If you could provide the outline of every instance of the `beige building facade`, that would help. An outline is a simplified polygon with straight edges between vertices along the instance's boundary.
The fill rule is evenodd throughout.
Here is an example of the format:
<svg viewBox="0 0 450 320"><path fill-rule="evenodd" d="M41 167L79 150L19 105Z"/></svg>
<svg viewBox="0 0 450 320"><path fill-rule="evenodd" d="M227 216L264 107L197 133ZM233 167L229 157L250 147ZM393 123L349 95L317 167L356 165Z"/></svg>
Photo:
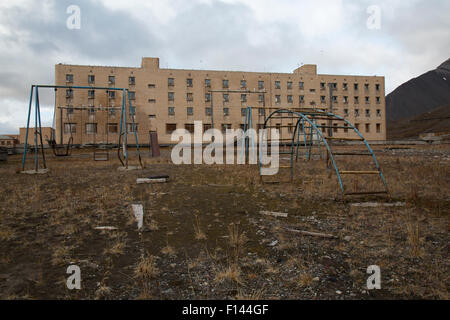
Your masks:
<svg viewBox="0 0 450 320"><path fill-rule="evenodd" d="M53 128L49 127L41 127L42 133L42 137L44 145L48 144L46 139L51 139L54 134L55 134L55 130ZM22 126L19 130L18 140L20 144L25 144L27 128ZM35 129L34 127L30 127L28 131L28 145L34 145L35 143L35 137L34 135ZM37 142L40 144L40 141Z"/></svg>
<svg viewBox="0 0 450 320"><path fill-rule="evenodd" d="M125 88L129 90L135 112L135 126L128 120L129 142L134 143L133 129L136 129L140 144L149 144L149 132L157 131L160 144L171 144L171 134L175 129L184 128L192 132L194 121L201 120L205 130L211 127L214 122L215 129L242 128L245 120L245 107L253 106L253 123L255 129L262 127L266 115L278 108L307 108L320 107L333 108L333 112L346 118L357 127L368 141L386 140L385 101L385 77L373 76L334 75L317 74L317 65L304 65L290 73L279 73L170 69L160 68L158 58L143 58L141 67L88 66L59 64L55 66L55 85L115 88ZM59 144L61 137L65 143L72 137L75 144L117 143L120 123L120 109L122 102L122 91L69 89L57 89L56 94L56 140ZM281 126L282 138L292 135L292 120L288 119ZM352 137L352 132L338 128L333 130L333 137ZM215 90L223 92L210 92Z"/></svg>

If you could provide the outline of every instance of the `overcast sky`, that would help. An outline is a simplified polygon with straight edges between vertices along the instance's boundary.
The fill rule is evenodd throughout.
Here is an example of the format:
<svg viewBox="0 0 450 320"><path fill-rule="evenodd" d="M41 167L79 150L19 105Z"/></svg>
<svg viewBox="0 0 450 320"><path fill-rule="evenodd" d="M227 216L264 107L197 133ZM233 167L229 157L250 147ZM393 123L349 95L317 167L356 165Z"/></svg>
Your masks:
<svg viewBox="0 0 450 320"><path fill-rule="evenodd" d="M173 68L289 72L306 63L318 64L318 73L340 74L384 75L386 79L386 95L407 80L435 68L450 57L450 0L321 0L312 1L290 0L125 0L84 0L80 1L42 0L0 0L0 134L18 132L18 127L25 126L30 86L34 83L54 83L54 65L60 63L129 66L140 66L142 56L160 57L160 66ZM81 29L69 29L66 22L70 15L66 9L71 5L77 5L81 11ZM51 125L53 115L51 91L46 94L42 93L43 113L43 124ZM379 8L380 20L376 19Z"/></svg>

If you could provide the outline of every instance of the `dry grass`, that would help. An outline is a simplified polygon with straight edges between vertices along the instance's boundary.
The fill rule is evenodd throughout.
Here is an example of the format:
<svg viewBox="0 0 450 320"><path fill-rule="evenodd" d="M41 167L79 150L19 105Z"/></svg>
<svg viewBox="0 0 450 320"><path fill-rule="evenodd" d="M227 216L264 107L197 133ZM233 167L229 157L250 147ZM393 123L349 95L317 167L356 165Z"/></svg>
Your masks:
<svg viewBox="0 0 450 320"><path fill-rule="evenodd" d="M105 255L122 255L124 252L126 245L123 241L119 240L118 240L110 247L105 249L104 252Z"/></svg>
<svg viewBox="0 0 450 320"><path fill-rule="evenodd" d="M228 226L229 237L228 235L229 243L230 247L239 249L243 247L248 239L247 238L245 234L245 232L239 232L239 225L233 223Z"/></svg>
<svg viewBox="0 0 450 320"><path fill-rule="evenodd" d="M15 236L15 234L13 230L9 228L5 228L5 229L0 230L0 241L7 241L13 239Z"/></svg>
<svg viewBox="0 0 450 320"><path fill-rule="evenodd" d="M96 291L95 294L95 299L99 300L102 299L107 299L111 297L113 292L111 288L107 286L102 284Z"/></svg>
<svg viewBox="0 0 450 320"><path fill-rule="evenodd" d="M159 271L157 267L156 268L155 257L153 256L142 256L141 259L135 269L135 276L141 279L151 279L156 277L159 273Z"/></svg>
<svg viewBox="0 0 450 320"><path fill-rule="evenodd" d="M216 271L215 280L218 282L229 281L234 282L239 284L242 283L241 280L241 272L240 267L236 264L232 264L224 268L220 268Z"/></svg>
<svg viewBox="0 0 450 320"><path fill-rule="evenodd" d="M170 233L166 234L166 246L161 250L161 254L162 253L166 255L169 255L174 256L176 253L176 249L175 251L174 247L170 246L169 243L168 236L169 238L169 234Z"/></svg>
<svg viewBox="0 0 450 320"><path fill-rule="evenodd" d="M245 290L241 289L238 290L238 294L235 297L236 300L245 300L249 301L254 300L262 300L264 296L264 287L260 289L251 290L251 292L250 293L246 293Z"/></svg>
<svg viewBox="0 0 450 320"><path fill-rule="evenodd" d="M195 214L195 223L193 224L194 228L195 239L198 240L206 240L207 238L206 234L201 229L199 221L198 216L199 215Z"/></svg>
<svg viewBox="0 0 450 320"><path fill-rule="evenodd" d="M11 163L0 166L0 216L0 275L14 281L2 281L1 297L67 299L117 298L222 299L259 297L289 299L334 299L336 289L354 294L355 298L407 298L448 299L448 241L450 178L450 162L447 158L430 156L427 152L450 152L449 146L418 146L410 156L381 151L386 146L376 146L377 156L388 182L393 201L407 202L405 207L354 208L341 201L335 173L327 169L323 160L299 161L296 166L294 183L259 184L257 166L200 166L176 166L155 160L147 170L125 173L116 171L117 162L101 163L90 161L91 156L56 159L49 155L50 174L37 177L15 174L14 170L21 158L11 157ZM83 290L68 293L64 281L59 282L62 270L72 261L88 260L99 267L83 266ZM378 264L383 272L382 290L362 294L367 276L365 272L368 264ZM146 227L140 234L130 223L130 205L136 201L151 209L145 222ZM380 187L376 179L344 177L348 189L374 190ZM171 183L155 185L136 185L136 178L152 174L166 174L170 172ZM335 234L339 239L320 239L286 232L285 227ZM362 161L348 161L341 158L342 169L353 170L371 169ZM258 214L260 210L289 212L289 217L284 219L265 217ZM95 226L116 226L118 231L97 231ZM289 180L287 169L273 179ZM101 279L108 270L112 274L107 283ZM368 197L354 201L387 201ZM355 147L335 147L345 152ZM274 240L279 240L275 247L269 244ZM349 235L351 240L342 240ZM255 288L264 288L264 293Z"/></svg>
<svg viewBox="0 0 450 320"><path fill-rule="evenodd" d="M141 291L139 299L149 299L152 297L151 290L152 289L151 280L156 278L159 273L159 269L156 267L155 258L154 256L145 256L143 255L135 269L135 275L139 282L140 283Z"/></svg>
<svg viewBox="0 0 450 320"><path fill-rule="evenodd" d="M311 286L311 285L313 282L313 278L311 274L307 273L301 273L298 278L298 284L299 282L300 286L305 287Z"/></svg>
<svg viewBox="0 0 450 320"><path fill-rule="evenodd" d="M65 246L62 246L55 248L54 252L53 250L52 260L51 260L53 265L62 265L68 263L70 258L70 252L72 248L70 247Z"/></svg>
<svg viewBox="0 0 450 320"><path fill-rule="evenodd" d="M407 236L407 240L409 247L411 256L413 257L420 258L424 256L424 253L422 247L421 248L422 243L422 239L420 238L419 229L419 224L416 222L411 221L406 223Z"/></svg>

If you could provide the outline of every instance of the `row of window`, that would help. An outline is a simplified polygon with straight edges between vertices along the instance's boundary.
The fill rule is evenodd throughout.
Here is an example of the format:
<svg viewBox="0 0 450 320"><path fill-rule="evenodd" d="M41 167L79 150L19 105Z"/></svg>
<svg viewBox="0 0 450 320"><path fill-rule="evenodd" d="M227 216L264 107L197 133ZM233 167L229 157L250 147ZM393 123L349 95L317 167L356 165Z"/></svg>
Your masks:
<svg viewBox="0 0 450 320"><path fill-rule="evenodd" d="M279 123L275 125L278 130L282 134L283 129L288 129L287 130L288 133L293 133L295 126L292 124L284 125L284 127ZM177 124L169 123L166 126L166 134L172 134L177 128ZM194 124L185 124L184 127L189 133L194 133ZM337 128L338 124L335 124L333 130L334 133L339 133L339 130L341 130L345 133L349 133L349 129L342 129ZM229 124L221 124L221 130L225 133L227 129L231 129L233 125ZM371 130L371 124L366 122L365 127L365 132L370 134ZM381 133L381 123L375 123L376 133ZM203 124L203 131L206 131L212 128L211 124ZM264 124L258 124L256 129L260 130L264 128ZM355 127L359 132L360 128L360 124L356 122ZM240 124L240 129L244 130L244 124ZM319 126L325 127L328 126L324 123ZM343 125L347 127L347 124Z"/></svg>
<svg viewBox="0 0 450 320"><path fill-rule="evenodd" d="M85 123L84 133L89 134L97 134L97 130L98 124L96 123ZM77 132L77 124L75 123L64 123L64 134L68 134L72 133L73 134ZM110 133L118 133L118 129L119 127L117 123L108 123L106 127L107 132ZM134 132L138 130L138 124L134 123L128 123L127 125L127 129L130 133Z"/></svg>
<svg viewBox="0 0 450 320"><path fill-rule="evenodd" d="M112 90L107 90L107 95L109 99L115 99L116 97L116 91ZM74 96L73 89L66 89L66 98L68 99L72 99ZM88 99L94 99L95 97L95 90L88 90ZM128 91L128 95L131 100L135 100L136 98L136 93L133 91Z"/></svg>
<svg viewBox="0 0 450 320"><path fill-rule="evenodd" d="M222 79L222 88L226 89L229 88L230 84L228 79ZM186 87L193 87L193 78L186 78ZM168 86L171 87L175 86L175 78L168 78ZM265 89L265 82L259 79L258 84L258 89ZM286 81L286 89L293 89L293 81ZM247 81L243 79L244 80L240 80L240 88L247 88ZM205 87L211 87L211 79L204 79L204 83ZM274 83L275 89L281 89L281 81L277 80ZM328 85L332 87L333 91L338 89L337 83L329 83ZM303 91L305 86L304 82L298 82L298 88ZM349 86L348 83L342 83L342 90L348 90ZM321 81L320 86L321 91L326 89L326 83ZM359 83L354 83L353 86L354 90L357 91L359 90ZM370 90L370 84L365 83L364 86L365 90L368 91ZM375 84L375 90L378 92L381 88L380 84Z"/></svg>
<svg viewBox="0 0 450 320"><path fill-rule="evenodd" d="M107 91L108 99L116 99L116 91L112 91ZM74 97L72 89L66 89L66 98L71 99ZM95 90L88 90L88 99L95 99ZM175 101L175 92L168 92L168 101ZM194 101L193 93L186 93L186 100L190 102ZM132 91L129 91L129 98L132 100L136 100L136 92ZM231 100L229 94L223 94L223 102L227 103ZM205 102L211 102L211 94L206 92L205 97ZM241 94L240 102L247 102L247 94ZM275 95L275 103L281 103L281 95ZM287 95L287 103L293 103L293 95ZM349 101L349 96L343 96L343 103L348 105ZM300 94L299 99L299 103L305 103L305 96ZM320 103L326 103L326 96L320 96ZM259 103L264 101L264 95L260 94L258 98ZM354 103L359 105L359 96L354 96ZM370 103L370 97L366 95L365 99L365 103L368 104ZM338 99L337 95L332 97L334 103L338 103ZM379 104L381 103L381 97L377 96L376 99L376 103ZM149 99L148 101L151 103L155 103L157 99ZM311 101L311 105L315 105L315 101Z"/></svg>
<svg viewBox="0 0 450 320"><path fill-rule="evenodd" d="M175 101L175 92L168 92L168 101ZM186 93L186 101L194 101L193 93ZM223 94L223 102L227 103L231 100L229 94ZM211 102L211 93L205 93L205 102ZM293 103L294 101L293 95L287 95L287 103ZM243 102L247 102L247 94L241 94L240 101ZM281 95L275 95L275 103L281 103ZM349 96L343 96L343 103L348 105L349 101ZM259 93L258 98L258 102L264 102L264 95ZM305 103L305 96L300 94L299 99L299 103ZM354 103L358 105L360 101L359 96L354 96ZM320 96L320 103L326 103L326 96ZM365 95L365 103L368 104L370 103L370 97ZM375 99L376 103L379 104L381 103L381 97L377 96ZM338 103L338 97L333 95L332 99L334 103ZM148 102L156 102L156 99L149 99ZM311 101L311 104L315 105L315 101Z"/></svg>
<svg viewBox="0 0 450 320"><path fill-rule="evenodd" d="M73 83L74 81L74 75L72 74L66 74L66 82L69 83ZM134 76L129 76L128 81L129 85L134 85L136 84L136 80ZM90 84L94 84L95 82L95 75L88 75L88 83ZM115 84L115 76L108 76L108 83L111 84Z"/></svg>
<svg viewBox="0 0 450 320"><path fill-rule="evenodd" d="M66 74L66 83L74 83L74 74ZM230 84L228 79L222 79L222 88L229 88ZM136 80L134 76L129 76L128 81L129 85L136 85ZM88 75L88 84L95 84L95 75ZM186 78L186 87L193 87L193 78ZM265 88L265 82L259 79L257 88L261 90ZM108 84L116 84L115 76L108 76ZM175 86L175 78L168 78L168 86L171 87ZM242 79L244 80L240 80L240 88L247 88L247 80ZM293 89L293 81L286 81L286 89ZM204 79L204 83L205 87L211 87L211 79ZM281 81L277 80L274 83L275 89L281 89ZM328 86L330 86L335 90L339 89L337 83L328 83ZM342 83L342 90L348 90L349 86L348 83ZM304 82L299 82L297 87L301 90L304 90ZM320 86L321 91L326 89L326 83L321 81ZM355 91L359 91L359 84L354 82L353 87ZM378 92L381 88L380 84L375 84L375 90ZM370 91L370 85L366 83L364 87L366 91ZM153 88L156 86L153 84L149 84L149 88Z"/></svg>
<svg viewBox="0 0 450 320"><path fill-rule="evenodd" d="M96 109L93 107L87 107L87 113L90 115L92 115L96 113ZM115 115L117 110L115 109L108 109L108 114L112 116L114 116ZM75 109L72 107L68 107L67 110L67 114L71 115L72 114L73 114ZM135 108L132 108L131 114L134 114Z"/></svg>
<svg viewBox="0 0 450 320"><path fill-rule="evenodd" d="M194 116L194 107L186 107L186 112L187 116ZM175 107L171 106L172 107L168 107L168 116L175 116ZM225 106L222 110L224 116L230 116L230 108ZM205 115L210 116L212 115L212 107L205 107ZM361 114L359 109L354 109L353 112L354 117L359 117ZM365 113L364 113L366 117L371 117L371 109L364 109ZM258 116L265 116L265 109L258 109ZM95 114L96 110L93 108L87 108L88 114ZM344 116L350 116L349 109L343 109ZM114 109L108 110L109 115L116 115L116 110ZM376 116L380 118L382 114L380 109L376 109ZM245 116L247 108L241 108L241 116ZM67 111L68 114L73 114L74 110L73 108L68 108ZM133 108L130 114L135 114L135 108Z"/></svg>
<svg viewBox="0 0 450 320"><path fill-rule="evenodd" d="M188 116L190 116L194 115L194 108L192 107L186 107L186 111ZM168 115L171 116L175 116L175 107L168 107ZM225 116L229 116L230 114L230 108L224 106L223 111L223 115ZM205 115L210 116L212 115L212 108L206 106L205 111ZM360 109L354 109L354 116L359 118L360 114ZM365 116L367 117L371 117L371 109L365 109ZM258 109L258 115L263 116L265 115L265 109ZM344 116L350 116L349 109L343 109ZM381 114L381 109L376 109L376 115L377 117L381 117L382 113ZM241 116L245 116L246 114L246 108L241 108Z"/></svg>
<svg viewBox="0 0 450 320"><path fill-rule="evenodd" d="M84 134L96 134L98 133L97 129L98 125L97 123L85 123ZM64 123L64 134L73 134L77 133L77 123ZM118 123L107 123L106 129L108 133L117 134L118 132ZM287 133L293 133L294 129L294 125L292 124L284 125L284 128L281 127L283 126L279 123L275 125L282 134L283 129L287 129ZM129 133L138 132L138 124L134 123L128 123L127 128ZM166 133L170 134L177 129L177 124L171 124L169 122L166 126ZM194 124L185 124L184 128L189 132L192 133L194 132ZM227 131L225 130L233 128L231 124L221 124L222 133ZM365 123L365 132L370 134L371 127L371 123ZM212 128L211 124L203 124L203 131L206 131ZM381 132L381 124L377 122L376 127L376 132L379 133ZM332 128L334 133L338 133L340 128L337 128L337 124L335 124L336 128ZM355 126L357 130L360 130L360 124L356 122ZM264 124L258 124L258 130L264 128ZM348 133L350 129L341 129L344 133ZM327 127L326 123L322 123L319 127ZM240 129L244 129L244 124L240 124Z"/></svg>

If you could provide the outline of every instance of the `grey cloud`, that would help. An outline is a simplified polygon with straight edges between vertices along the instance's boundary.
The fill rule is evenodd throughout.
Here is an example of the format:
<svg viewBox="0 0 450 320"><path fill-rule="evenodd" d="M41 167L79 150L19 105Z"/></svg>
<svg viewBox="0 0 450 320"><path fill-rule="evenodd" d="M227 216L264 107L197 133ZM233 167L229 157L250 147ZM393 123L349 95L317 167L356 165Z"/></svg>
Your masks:
<svg viewBox="0 0 450 320"><path fill-rule="evenodd" d="M0 45L7 49L0 50L0 100L3 115L20 112L8 123L0 123L0 133L10 132L10 126L24 125L30 83L53 83L54 64L60 63L138 66L142 56L160 56L162 67L222 69L257 71L291 72L301 63L317 63L320 73L385 74L388 88L392 90L403 81L435 67L447 59L450 51L450 21L447 16L450 11L450 2L441 0L429 1L419 0L411 2L379 0L343 1L343 23L338 28L309 39L294 20L281 18L273 22L259 21L252 9L243 3L215 1L205 2L187 1L176 1L175 10L176 15L166 23L151 18L155 13L150 11L148 20L138 18L132 12L141 9L115 10L99 1L52 0L44 7L41 2L31 1L27 8L14 7L0 11L0 26L6 26L10 33L0 33ZM382 9L382 27L379 31L366 29L367 7L378 2ZM81 7L81 30L70 30L66 28L66 8L73 3ZM47 96L46 105L51 106L51 96ZM298 12L298 19L302 19L303 12Z"/></svg>
<svg viewBox="0 0 450 320"><path fill-rule="evenodd" d="M4 116L14 114L10 123L0 123L0 132L11 132L11 126L23 126L26 121L26 112L28 104L29 86L33 83L52 83L54 79L54 64L61 62L79 64L83 63L96 64L123 65L138 65L144 52L150 53L161 45L158 38L152 34L144 23L136 19L127 12L115 11L111 10L100 3L85 0L75 2L81 9L82 24L80 30L69 30L66 26L66 8L75 1L49 1L52 5L46 8L39 2L32 2L25 8L14 7L2 10L0 14L0 25L6 27L11 34L0 34L0 43L5 49L0 52L0 95L1 111ZM51 104L52 99L50 94L43 92L42 97L43 104ZM5 99L9 99L15 103L5 103ZM50 16L44 11L51 8ZM18 122L19 117L24 121ZM49 123L49 118L44 120Z"/></svg>

